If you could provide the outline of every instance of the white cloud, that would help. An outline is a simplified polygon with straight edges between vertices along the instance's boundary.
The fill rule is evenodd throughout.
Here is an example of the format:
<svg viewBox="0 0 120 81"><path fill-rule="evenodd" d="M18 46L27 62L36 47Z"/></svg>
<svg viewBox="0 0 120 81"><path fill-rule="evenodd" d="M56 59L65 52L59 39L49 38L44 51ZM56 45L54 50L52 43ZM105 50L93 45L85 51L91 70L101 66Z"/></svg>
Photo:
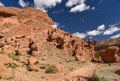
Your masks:
<svg viewBox="0 0 120 81"><path fill-rule="evenodd" d="M119 25L120 25L120 22L118 22L116 23L108 26L111 27L115 27Z"/></svg>
<svg viewBox="0 0 120 81"><path fill-rule="evenodd" d="M78 32L71 34L80 38L85 38L86 36L86 34L85 33L80 33Z"/></svg>
<svg viewBox="0 0 120 81"><path fill-rule="evenodd" d="M57 3L61 3L63 1L61 0L34 0L34 2L35 8L40 9L45 11L47 8L51 8L56 6Z"/></svg>
<svg viewBox="0 0 120 81"><path fill-rule="evenodd" d="M24 0L19 0L19 2L18 2L21 7L25 7L29 5L28 3L24 2Z"/></svg>
<svg viewBox="0 0 120 81"><path fill-rule="evenodd" d="M98 25L97 29L91 30L84 33L81 33L77 32L72 35L74 35L81 38L84 38L88 36L93 37L93 36L102 35L110 35L118 31L120 31L120 28L115 26L119 24L116 24L110 25L111 27L105 30L105 25L103 24L99 26ZM115 38L119 38L120 36L120 34L117 35L109 37L112 39Z"/></svg>
<svg viewBox="0 0 120 81"><path fill-rule="evenodd" d="M93 30L89 31L86 32L88 36L96 36L102 34L105 28L105 25L103 24L99 26L98 25L97 30Z"/></svg>
<svg viewBox="0 0 120 81"><path fill-rule="evenodd" d="M92 36L100 35L101 33L101 31L95 30L91 30L93 31L89 31L88 30L87 35Z"/></svg>
<svg viewBox="0 0 120 81"><path fill-rule="evenodd" d="M120 38L120 34L118 34L110 37L111 39Z"/></svg>
<svg viewBox="0 0 120 81"><path fill-rule="evenodd" d="M59 24L60 23L54 22L53 23L52 27L55 28L57 28Z"/></svg>
<svg viewBox="0 0 120 81"><path fill-rule="evenodd" d="M114 33L115 32L120 31L120 28L116 27L112 27L108 28L108 29L104 31L103 35L110 35Z"/></svg>
<svg viewBox="0 0 120 81"><path fill-rule="evenodd" d="M83 38L84 38L88 36L93 37L93 36L102 35L110 35L118 31L120 31L120 28L115 26L119 24L108 25L110 26L111 26L111 27L105 30L105 25L103 24L99 26L98 26L96 30L95 29L90 31L88 31L84 33L81 33L77 32L72 34L78 37ZM109 37L112 39L117 38L119 38L120 36L120 34L117 35Z"/></svg>
<svg viewBox="0 0 120 81"><path fill-rule="evenodd" d="M71 7L70 13L71 12L75 12L73 13L78 12L82 12L86 10L90 9L90 6L86 5L85 2L87 0L68 0L67 4L66 2L66 7Z"/></svg>
<svg viewBox="0 0 120 81"><path fill-rule="evenodd" d="M67 7L71 7L79 3L84 3L86 1L84 0L68 0L68 2L66 4Z"/></svg>
<svg viewBox="0 0 120 81"><path fill-rule="evenodd" d="M70 12L82 12L86 10L90 9L90 6L85 3L86 0L68 0L65 5L67 6L65 7L70 7L70 9L71 7ZM46 12L48 8L51 8L56 6L57 4L62 2L64 0L33 0L34 2L34 6L35 8L43 10L45 12ZM19 0L18 2L21 7L25 7L31 4L28 3L30 2L25 2L24 0ZM91 7L92 10L96 9L94 8L96 7Z"/></svg>
<svg viewBox="0 0 120 81"><path fill-rule="evenodd" d="M77 32L72 34L76 36L78 37L83 38L84 38L88 36L92 37L93 36L101 35L102 34L104 29L105 29L105 25L103 24L99 26L98 26L97 30L94 30L88 31L85 33L81 33Z"/></svg>
<svg viewBox="0 0 120 81"><path fill-rule="evenodd" d="M103 23L102 25L98 26L97 30L104 30L105 29L105 25Z"/></svg>
<svg viewBox="0 0 120 81"><path fill-rule="evenodd" d="M95 7L90 8L93 10L95 10Z"/></svg>
<svg viewBox="0 0 120 81"><path fill-rule="evenodd" d="M4 6L5 5L1 2L0 1L0 6Z"/></svg>
<svg viewBox="0 0 120 81"><path fill-rule="evenodd" d="M82 12L86 10L90 9L90 6L88 6L84 3L83 3L79 5L74 6L76 7L71 8L70 12Z"/></svg>

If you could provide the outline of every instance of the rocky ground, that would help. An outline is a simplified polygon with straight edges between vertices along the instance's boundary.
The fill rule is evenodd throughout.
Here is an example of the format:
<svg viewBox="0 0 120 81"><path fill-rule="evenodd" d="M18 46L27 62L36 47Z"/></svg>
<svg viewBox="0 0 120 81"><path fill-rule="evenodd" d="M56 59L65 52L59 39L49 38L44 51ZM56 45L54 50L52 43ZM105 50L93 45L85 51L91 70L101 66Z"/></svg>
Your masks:
<svg viewBox="0 0 120 81"><path fill-rule="evenodd" d="M119 69L120 71L119 64L119 46L113 45L115 46L109 46L105 49L98 49L96 43L96 48L94 48L95 44L90 38L87 42L81 39L61 30L56 28L52 28L52 21L48 16L47 14L39 10L37 10L33 8L20 9L12 7L8 8L2 7L0 7L0 81L118 81L120 80L119 75ZM107 72L106 71L112 73L108 75L104 76ZM114 76L112 78L108 78L108 76ZM115 74L113 75L111 74L113 73Z"/></svg>

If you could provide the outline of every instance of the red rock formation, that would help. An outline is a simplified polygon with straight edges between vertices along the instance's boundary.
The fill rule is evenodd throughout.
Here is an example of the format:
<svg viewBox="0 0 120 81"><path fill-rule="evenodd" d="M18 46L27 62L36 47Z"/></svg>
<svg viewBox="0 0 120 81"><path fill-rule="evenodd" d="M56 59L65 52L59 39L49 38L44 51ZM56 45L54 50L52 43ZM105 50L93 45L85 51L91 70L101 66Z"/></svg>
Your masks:
<svg viewBox="0 0 120 81"><path fill-rule="evenodd" d="M103 57L101 58L105 60L106 58L106 63L108 59L109 62L115 62L119 59L120 59L120 38L116 38L118 39L113 39L100 41L96 43L95 48L96 51L99 51L103 54L101 56ZM107 51L107 55L106 53ZM114 47L115 46L117 47ZM106 50L106 48L107 48L107 49ZM111 58L111 61L110 60Z"/></svg>
<svg viewBox="0 0 120 81"><path fill-rule="evenodd" d="M112 46L105 49L106 50L101 50L100 53L101 58L105 63L109 63L116 62L118 59L118 54L119 48L115 46Z"/></svg>
<svg viewBox="0 0 120 81"><path fill-rule="evenodd" d="M39 50L44 44L42 43L51 43L52 46L56 46L56 49L62 49L76 57L76 60L82 61L86 61L86 59L90 59L94 57L94 46L91 40L88 43L81 39L77 37L71 35L61 30L52 28L52 21L47 15L47 14L39 10L33 9L34 8L19 9L11 7L9 8L0 7L0 49L6 54L11 53L11 52L16 54L19 55L30 54L34 56L40 55L41 52Z"/></svg>
<svg viewBox="0 0 120 81"><path fill-rule="evenodd" d="M95 46L96 50L102 50L110 46L116 46L120 48L120 38L115 38L117 39L104 40L97 42ZM120 55L120 51L119 49L119 53Z"/></svg>

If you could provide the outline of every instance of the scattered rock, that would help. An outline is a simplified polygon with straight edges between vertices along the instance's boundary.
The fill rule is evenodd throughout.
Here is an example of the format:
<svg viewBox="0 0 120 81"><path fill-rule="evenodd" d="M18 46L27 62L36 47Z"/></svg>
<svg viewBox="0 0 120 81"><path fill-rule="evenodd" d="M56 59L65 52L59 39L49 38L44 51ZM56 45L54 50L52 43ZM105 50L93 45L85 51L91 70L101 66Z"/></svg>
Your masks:
<svg viewBox="0 0 120 81"><path fill-rule="evenodd" d="M63 66L60 64L55 64L50 66L54 67L57 73L60 72L64 71L63 70Z"/></svg>
<svg viewBox="0 0 120 81"><path fill-rule="evenodd" d="M33 65L29 65L29 71L34 71L38 70L37 66Z"/></svg>
<svg viewBox="0 0 120 81"><path fill-rule="evenodd" d="M37 61L38 60L33 57L30 57L28 61L29 65L34 65Z"/></svg>

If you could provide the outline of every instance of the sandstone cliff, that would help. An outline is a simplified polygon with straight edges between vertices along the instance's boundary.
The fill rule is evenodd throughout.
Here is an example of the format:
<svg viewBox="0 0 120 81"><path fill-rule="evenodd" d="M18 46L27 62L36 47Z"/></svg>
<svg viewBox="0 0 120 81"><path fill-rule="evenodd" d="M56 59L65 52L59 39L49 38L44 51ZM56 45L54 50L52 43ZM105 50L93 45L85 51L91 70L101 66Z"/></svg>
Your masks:
<svg viewBox="0 0 120 81"><path fill-rule="evenodd" d="M40 50L42 46L45 46L44 42L45 44L49 43L54 47L56 47L56 49L62 49L76 57L76 60L84 61L90 57L92 58L94 53L94 47L92 43L91 43L92 41L88 43L81 39L71 35L61 30L52 28L52 21L47 15L47 14L41 11L33 9L33 8L22 9L12 8L13 7L9 8L0 7L0 41L1 39L0 44L1 51L5 52L3 53L15 52L18 54L26 54L26 52L27 50L29 54L34 55L40 55L40 53L43 53ZM48 50L47 48L44 49Z"/></svg>

